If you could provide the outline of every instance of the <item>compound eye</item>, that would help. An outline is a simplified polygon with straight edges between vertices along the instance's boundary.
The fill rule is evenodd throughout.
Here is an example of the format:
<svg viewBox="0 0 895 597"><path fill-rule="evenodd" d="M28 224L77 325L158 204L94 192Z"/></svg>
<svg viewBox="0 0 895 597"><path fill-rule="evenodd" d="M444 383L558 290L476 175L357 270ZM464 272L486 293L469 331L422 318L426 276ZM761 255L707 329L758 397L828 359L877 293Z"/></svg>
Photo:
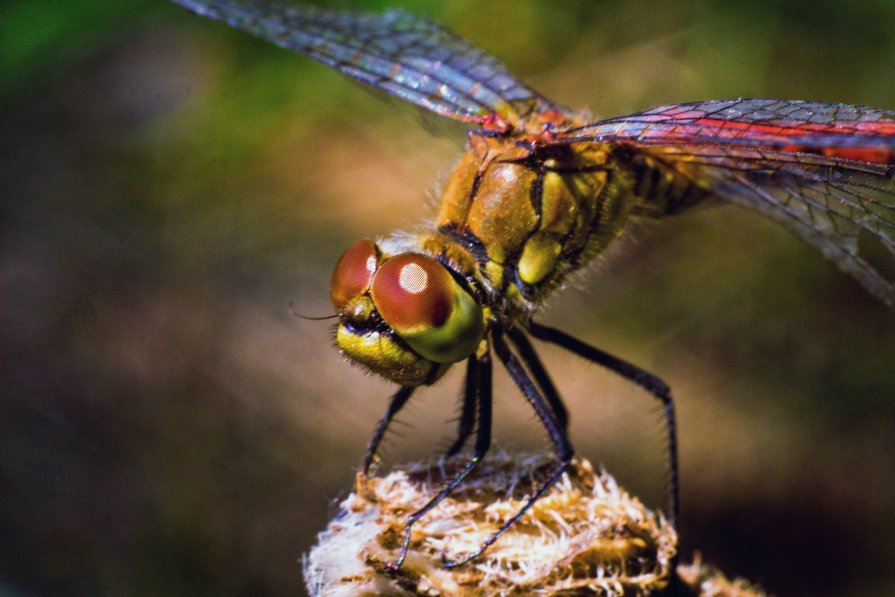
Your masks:
<svg viewBox="0 0 895 597"><path fill-rule="evenodd" d="M368 291L378 264L378 255L376 246L371 239L362 239L351 245L340 258L333 272L331 280L331 298L334 308L338 313L353 298Z"/></svg>
<svg viewBox="0 0 895 597"><path fill-rule="evenodd" d="M451 303L454 281L451 276L441 264L423 255L404 253L387 260L377 271L372 284L371 293L374 303L382 316L397 333L411 333L422 328L442 326L451 311Z"/></svg>
<svg viewBox="0 0 895 597"><path fill-rule="evenodd" d="M424 255L404 253L387 260L378 269L373 277L370 292L377 310L389 326L418 354L434 362L447 363L460 360L473 353L481 338L484 328L482 311L471 295L458 284L444 265Z"/></svg>

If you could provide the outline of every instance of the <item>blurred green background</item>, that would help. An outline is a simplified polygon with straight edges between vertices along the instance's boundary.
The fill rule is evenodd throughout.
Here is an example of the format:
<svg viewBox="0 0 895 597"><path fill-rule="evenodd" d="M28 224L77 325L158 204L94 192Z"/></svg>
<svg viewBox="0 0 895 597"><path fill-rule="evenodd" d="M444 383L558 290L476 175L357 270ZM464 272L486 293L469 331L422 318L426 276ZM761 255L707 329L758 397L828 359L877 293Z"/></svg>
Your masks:
<svg viewBox="0 0 895 597"><path fill-rule="evenodd" d="M367 91L335 72L158 0L17 0L0 6L0 393L0 592L23 594L294 594L303 592L300 559L352 483L364 446L393 388L345 364L331 346L329 323L300 320L291 314L327 315L330 268L350 241L408 226L431 214L439 184L463 147L463 128ZM660 374L676 390L682 446L683 549L783 595L895 595L895 316L805 245L754 214L722 206L634 230L633 241L550 304L541 318ZM489 3L340 2L338 8L404 7L445 24L499 57L520 77L560 103L605 117L671 102L760 96L859 103L895 110L895 5L890 1L621 2L522 0ZM543 353L569 401L575 447L656 508L665 505L660 414L649 395L546 346ZM399 462L445 448L452 434L461 377L456 370L435 388L417 394L386 446L387 462ZM547 442L519 394L498 374L496 441L513 449L542 450Z"/></svg>

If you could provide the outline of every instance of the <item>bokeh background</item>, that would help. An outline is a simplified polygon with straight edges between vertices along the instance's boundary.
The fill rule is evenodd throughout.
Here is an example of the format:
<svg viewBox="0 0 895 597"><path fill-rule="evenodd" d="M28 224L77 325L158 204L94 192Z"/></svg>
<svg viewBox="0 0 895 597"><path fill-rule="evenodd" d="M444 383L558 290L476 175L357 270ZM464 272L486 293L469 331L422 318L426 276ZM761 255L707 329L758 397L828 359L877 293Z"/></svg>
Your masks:
<svg viewBox="0 0 895 597"><path fill-rule="evenodd" d="M329 271L349 242L413 224L431 213L437 188L464 145L464 128L366 90L328 69L158 0L12 0L0 7L0 553L0 592L18 594L301 594L301 558L351 485L367 439L393 388L344 363L330 345L329 323L302 320L291 314L327 315ZM782 595L884 595L895 589L895 315L782 229L734 206L699 211L635 231L626 246L550 304L542 319L656 372L673 386L680 407L684 556L696 550L730 574L743 575ZM895 110L895 4L885 1L620 2L527 0L445 3L358 1L335 6L377 9L399 5L445 24L504 60L523 79L561 103L607 117L669 102L759 96L862 103ZM575 447L656 508L665 505L660 414L648 394L547 346L543 353L569 401ZM417 394L385 447L388 464L443 450L453 432L461 375L456 370L435 388ZM519 394L498 374L496 439L511 449L545 450L546 440Z"/></svg>

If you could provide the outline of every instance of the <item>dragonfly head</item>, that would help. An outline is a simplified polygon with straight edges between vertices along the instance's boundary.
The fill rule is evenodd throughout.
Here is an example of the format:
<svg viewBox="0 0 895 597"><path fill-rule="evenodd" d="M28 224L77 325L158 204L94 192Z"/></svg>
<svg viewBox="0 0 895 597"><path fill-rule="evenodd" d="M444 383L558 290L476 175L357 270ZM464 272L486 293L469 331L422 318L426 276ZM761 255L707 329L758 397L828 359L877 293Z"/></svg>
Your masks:
<svg viewBox="0 0 895 597"><path fill-rule="evenodd" d="M372 240L364 239L354 243L341 257L334 270L331 282L331 300L340 320L335 333L337 345L344 354L370 370L402 385L416 385L432 383L453 363L464 359L474 352L482 339L485 327L482 309L474 298L454 277L453 273L442 263L426 255L410 252L386 256Z"/></svg>

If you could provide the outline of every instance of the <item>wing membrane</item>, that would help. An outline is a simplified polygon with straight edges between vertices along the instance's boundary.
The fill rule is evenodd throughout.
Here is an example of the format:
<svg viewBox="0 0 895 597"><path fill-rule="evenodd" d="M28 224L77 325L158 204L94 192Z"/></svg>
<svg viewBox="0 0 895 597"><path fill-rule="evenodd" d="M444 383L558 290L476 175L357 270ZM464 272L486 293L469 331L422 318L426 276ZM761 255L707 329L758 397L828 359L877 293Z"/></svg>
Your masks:
<svg viewBox="0 0 895 597"><path fill-rule="evenodd" d="M720 198L761 213L783 225L861 283L866 289L888 305L895 306L895 280L888 279L865 259L865 235L875 240L883 255L882 260L895 268L895 168L887 165L847 160L830 156L785 152L758 148L681 145L652 145L643 147L644 151L658 158Z"/></svg>
<svg viewBox="0 0 895 597"><path fill-rule="evenodd" d="M397 10L379 14L352 12L334 12L272 0L172 0L178 4L198 14L220 21L330 66L354 78L449 118L491 126L514 124L531 112L549 109L549 102L513 77L497 59L434 23Z"/></svg>
<svg viewBox="0 0 895 597"><path fill-rule="evenodd" d="M666 105L633 114L600 121L563 132L560 137L566 140L631 141L642 144L713 144L771 148L796 152L811 152L848 159L888 163L895 163L895 112L859 106L787 100L761 99L741 99Z"/></svg>
<svg viewBox="0 0 895 597"><path fill-rule="evenodd" d="M895 267L895 112L852 105L764 99L699 102L662 106L627 116L609 119L559 133L563 142L594 141L623 144L654 157L661 164L687 177L691 182L728 201L759 212L780 223L823 254L888 305L895 306L895 280L885 278L868 260L863 241L868 236L882 249L883 261Z"/></svg>

